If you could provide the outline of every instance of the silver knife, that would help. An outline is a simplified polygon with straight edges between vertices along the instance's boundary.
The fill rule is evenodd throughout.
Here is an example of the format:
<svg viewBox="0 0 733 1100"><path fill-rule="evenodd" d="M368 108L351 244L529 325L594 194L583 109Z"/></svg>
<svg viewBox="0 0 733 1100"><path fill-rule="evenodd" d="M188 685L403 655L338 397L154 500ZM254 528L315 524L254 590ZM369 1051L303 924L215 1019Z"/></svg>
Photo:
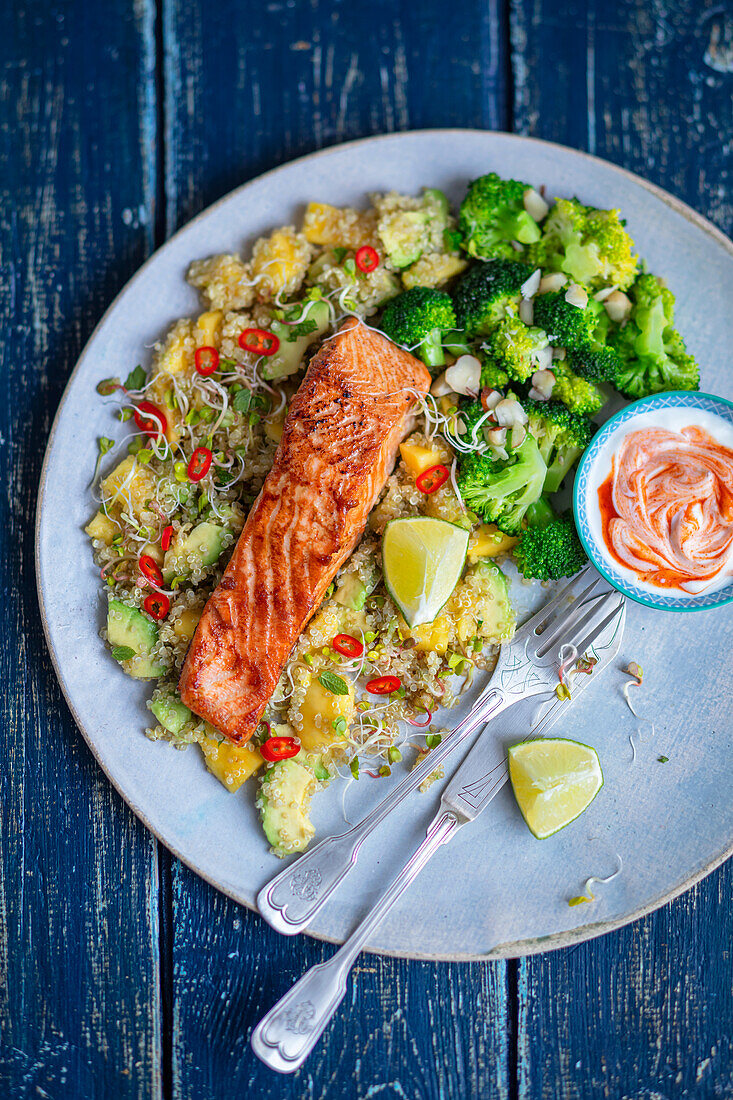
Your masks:
<svg viewBox="0 0 733 1100"><path fill-rule="evenodd" d="M492 722L492 736L481 735L442 794L439 810L428 827L426 837L365 919L337 953L325 962L311 968L260 1022L250 1038L254 1053L271 1068L282 1073L293 1073L305 1060L345 994L347 977L353 963L372 933L438 848L449 842L463 825L475 820L507 780L508 772L503 744L493 735L498 727ZM583 656L595 661L590 675L577 668L567 675L571 699L555 700L545 704L525 740L542 736L612 660L620 648L625 622L625 600ZM527 730L533 721L532 700L528 699L514 708L509 729L517 730L518 720L525 719Z"/></svg>

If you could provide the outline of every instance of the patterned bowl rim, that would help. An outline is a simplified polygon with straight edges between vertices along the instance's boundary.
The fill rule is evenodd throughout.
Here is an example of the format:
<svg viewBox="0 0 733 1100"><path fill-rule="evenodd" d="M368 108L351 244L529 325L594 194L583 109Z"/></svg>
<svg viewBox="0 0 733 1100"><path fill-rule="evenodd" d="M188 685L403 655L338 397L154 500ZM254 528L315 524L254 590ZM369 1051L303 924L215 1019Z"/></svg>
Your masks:
<svg viewBox="0 0 733 1100"><path fill-rule="evenodd" d="M588 522L588 484L590 472L610 434L621 424L653 408L691 407L722 414L733 425L733 402L723 397L698 391L669 391L642 398L624 407L609 418L598 431L578 464L573 490L573 511L577 530L582 543L595 568L617 589L636 602L655 609L679 612L691 612L719 607L733 602L733 580L723 588L711 593L682 597L656 595L636 586L617 570L599 553Z"/></svg>

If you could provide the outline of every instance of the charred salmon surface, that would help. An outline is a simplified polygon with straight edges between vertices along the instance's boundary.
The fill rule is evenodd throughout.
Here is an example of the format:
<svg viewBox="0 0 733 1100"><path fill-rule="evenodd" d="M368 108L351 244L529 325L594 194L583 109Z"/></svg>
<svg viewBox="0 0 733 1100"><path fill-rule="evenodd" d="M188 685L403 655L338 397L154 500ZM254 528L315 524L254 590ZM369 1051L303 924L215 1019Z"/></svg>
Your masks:
<svg viewBox="0 0 733 1100"><path fill-rule="evenodd" d="M334 577L361 537L368 517L394 465L399 444L410 427L417 393L427 394L431 375L420 361L356 319L349 319L314 357L287 416L274 463L253 506L226 571L206 605L186 658L179 684L181 698L192 711L206 719L234 743L242 744L252 737L298 637L318 607Z"/></svg>

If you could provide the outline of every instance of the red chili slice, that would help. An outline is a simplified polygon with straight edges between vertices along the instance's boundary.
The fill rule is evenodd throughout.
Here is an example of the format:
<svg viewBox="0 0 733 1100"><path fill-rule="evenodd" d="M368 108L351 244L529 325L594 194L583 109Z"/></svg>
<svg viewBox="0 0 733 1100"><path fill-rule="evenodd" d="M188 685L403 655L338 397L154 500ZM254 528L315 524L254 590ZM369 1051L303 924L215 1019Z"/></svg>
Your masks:
<svg viewBox="0 0 733 1100"><path fill-rule="evenodd" d="M139 559L138 563L140 571L147 580L157 588L162 588L164 585L162 572L156 561L149 555L142 555Z"/></svg>
<svg viewBox="0 0 733 1100"><path fill-rule="evenodd" d="M165 552L169 549L172 541L173 533L173 529L172 524L163 529L161 540L161 549Z"/></svg>
<svg viewBox="0 0 733 1100"><path fill-rule="evenodd" d="M355 262L358 269L363 273L367 274L376 269L379 264L379 256L376 250L371 246L366 245L359 248L355 254Z"/></svg>
<svg viewBox="0 0 733 1100"><path fill-rule="evenodd" d="M285 736L279 736L270 738L259 746L259 750L264 759L270 762L275 762L296 756L300 750L300 745L293 737Z"/></svg>
<svg viewBox="0 0 733 1100"><path fill-rule="evenodd" d="M164 593L150 593L145 599L143 603L144 610L156 620L162 620L167 616L170 609L170 600Z"/></svg>
<svg viewBox="0 0 733 1100"><path fill-rule="evenodd" d="M381 677L370 680L366 685L366 690L373 694L382 695L388 695L398 690L401 686L401 678L394 676L386 675Z"/></svg>
<svg viewBox="0 0 733 1100"><path fill-rule="evenodd" d="M155 405L149 401L143 400L135 407L133 414L135 422L140 431L152 438L156 438L167 431L167 419L164 413Z"/></svg>
<svg viewBox="0 0 733 1100"><path fill-rule="evenodd" d="M425 494L429 495L433 493L446 483L450 476L449 470L443 465L437 464L427 469L420 474L416 480L416 484L418 489Z"/></svg>
<svg viewBox="0 0 733 1100"><path fill-rule="evenodd" d="M277 352L280 346L280 340L275 334L259 328L248 328L242 331L238 339L239 346L244 350L258 355L271 356Z"/></svg>
<svg viewBox="0 0 733 1100"><path fill-rule="evenodd" d="M359 657L363 654L364 648L363 644L358 640L352 636L347 634L338 634L332 641L332 648L341 654L349 658L355 658Z"/></svg>
<svg viewBox="0 0 733 1100"><path fill-rule="evenodd" d="M195 368L200 375L204 376L208 376L214 373L217 369L219 365L219 353L216 348L209 346L203 346L196 349L195 354Z"/></svg>
<svg viewBox="0 0 733 1100"><path fill-rule="evenodd" d="M197 482L203 479L208 472L211 466L213 458L212 452L207 448L202 446L195 449L188 464L187 471L188 478L192 481Z"/></svg>

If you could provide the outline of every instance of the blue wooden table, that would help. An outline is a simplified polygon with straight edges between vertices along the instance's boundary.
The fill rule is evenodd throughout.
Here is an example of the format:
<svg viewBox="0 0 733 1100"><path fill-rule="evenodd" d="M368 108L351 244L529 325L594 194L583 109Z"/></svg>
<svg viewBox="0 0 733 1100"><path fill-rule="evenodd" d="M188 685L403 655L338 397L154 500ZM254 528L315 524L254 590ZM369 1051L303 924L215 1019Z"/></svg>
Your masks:
<svg viewBox="0 0 733 1100"><path fill-rule="evenodd" d="M728 864L665 909L619 932L572 949L516 961L437 965L364 955L329 1038L295 1078L279 1078L253 1059L247 1037L256 1020L303 970L333 949L305 938L286 940L191 874L144 830L99 771L67 711L47 657L34 593L33 516L42 453L55 408L76 358L105 307L147 255L196 212L241 182L301 153L378 131L469 125L536 135L594 152L660 183L730 232L733 69L733 10L727 0L420 0L12 0L0 14L0 443L4 454L0 517L4 644L0 649L0 848L0 1097L87 1098L359 1097L439 1098L733 1097L732 872Z"/></svg>

